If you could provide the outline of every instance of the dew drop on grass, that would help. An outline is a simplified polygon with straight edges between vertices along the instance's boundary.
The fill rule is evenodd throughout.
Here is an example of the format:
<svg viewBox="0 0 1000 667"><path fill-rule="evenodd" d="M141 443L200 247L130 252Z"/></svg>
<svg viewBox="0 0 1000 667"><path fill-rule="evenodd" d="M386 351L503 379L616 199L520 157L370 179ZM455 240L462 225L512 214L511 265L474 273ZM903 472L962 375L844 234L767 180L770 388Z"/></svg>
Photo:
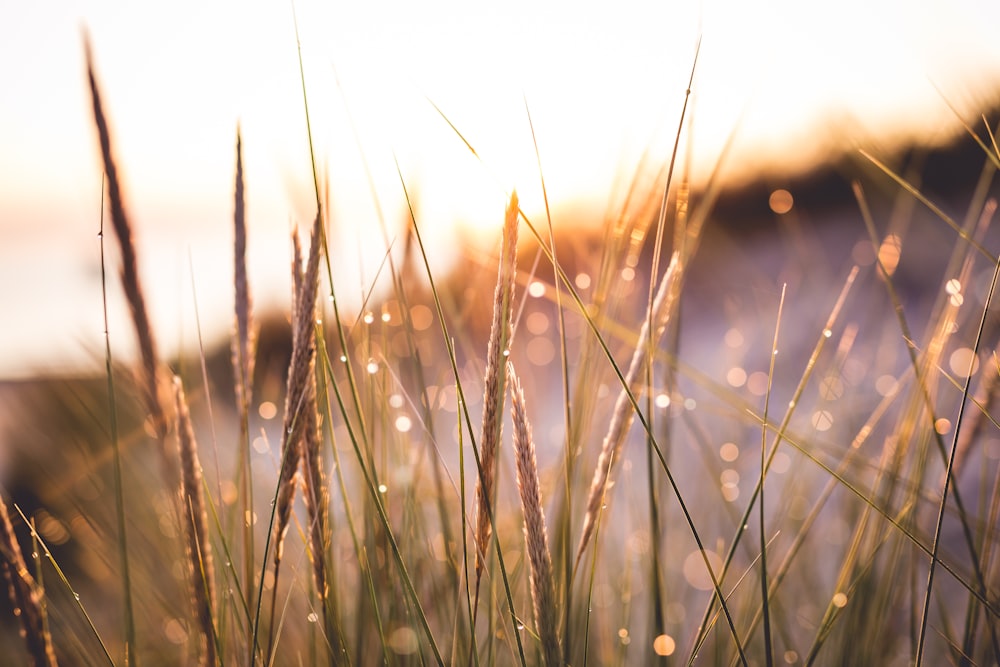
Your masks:
<svg viewBox="0 0 1000 667"><path fill-rule="evenodd" d="M75 600L78 601L81 599L79 593L75 593L74 591L73 595Z"/></svg>
<svg viewBox="0 0 1000 667"><path fill-rule="evenodd" d="M307 615L307 621L311 623L315 623L318 621L318 617L316 613L312 612Z"/></svg>
<svg viewBox="0 0 1000 667"><path fill-rule="evenodd" d="M347 359L346 355L341 355L340 358L339 358L342 363L346 363L347 361Z"/></svg>
<svg viewBox="0 0 1000 667"><path fill-rule="evenodd" d="M523 631L525 627L524 624L519 622L517 625L517 630L519 631Z"/></svg>
<svg viewBox="0 0 1000 667"><path fill-rule="evenodd" d="M387 491L387 486L384 484L380 484L378 487L378 491L384 495Z"/></svg>
<svg viewBox="0 0 1000 667"><path fill-rule="evenodd" d="M830 338L832 335L832 331L829 329L824 329L823 334L824 338Z"/></svg>

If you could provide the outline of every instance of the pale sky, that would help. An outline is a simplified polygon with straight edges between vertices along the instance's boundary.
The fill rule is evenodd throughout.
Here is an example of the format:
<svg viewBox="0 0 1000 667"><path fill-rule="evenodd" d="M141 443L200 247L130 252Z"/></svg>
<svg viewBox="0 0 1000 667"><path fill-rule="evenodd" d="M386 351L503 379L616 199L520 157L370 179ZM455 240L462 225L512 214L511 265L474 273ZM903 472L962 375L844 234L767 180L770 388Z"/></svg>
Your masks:
<svg viewBox="0 0 1000 667"><path fill-rule="evenodd" d="M736 142L723 167L735 178L757 170L809 166L830 146L847 150L861 142L888 150L895 139L939 140L957 127L945 99L973 119L1000 93L1000 2L852 2L736 1L584 3L580 2L296 2L318 160L329 178L338 230L339 294L351 300L366 290L385 248L365 170L366 163L391 236L398 234L403 204L394 158L419 199L418 219L443 271L462 222L489 244L502 215L505 192L516 186L528 215L543 211L534 150L524 104L530 108L553 204L587 203L601 214L620 193L622 174L631 173L645 148L657 165L668 158L698 37L703 41L694 84L692 154L696 175L708 172L731 134ZM101 175L82 61L82 29L90 33L151 305L166 351L196 341L191 292L196 292L205 334L210 340L227 332L231 302L231 204L236 123L243 129L250 229L251 279L261 305L286 305L290 227L312 220L313 197L291 4L280 2L176 2L159 4L82 1L23 3L0 0L0 302L9 325L0 329L0 378L25 375L49 368L79 367L102 349L97 237ZM113 343L128 351L132 339L117 283L111 285ZM439 106L479 152L484 164L475 160L427 100Z"/></svg>

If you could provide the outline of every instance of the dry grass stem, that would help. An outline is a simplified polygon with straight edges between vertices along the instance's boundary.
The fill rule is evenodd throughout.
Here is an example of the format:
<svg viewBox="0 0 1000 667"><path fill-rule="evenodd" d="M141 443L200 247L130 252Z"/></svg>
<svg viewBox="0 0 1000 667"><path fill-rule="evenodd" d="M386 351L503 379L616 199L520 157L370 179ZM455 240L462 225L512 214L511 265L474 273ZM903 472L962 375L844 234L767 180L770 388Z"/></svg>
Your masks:
<svg viewBox="0 0 1000 667"><path fill-rule="evenodd" d="M232 340L232 350L237 402L237 406L244 414L248 411L252 396L254 365L254 339L252 315L252 300L249 289L246 266L246 228L241 136L238 131L236 151L237 155L235 184L234 231L235 335Z"/></svg>
<svg viewBox="0 0 1000 667"><path fill-rule="evenodd" d="M183 522L194 606L202 635L201 665L213 665L217 664L213 616L215 597L215 587L211 545L208 530L208 521L203 486L203 477L191 420L180 378L175 376L174 380L177 429L181 467L181 506L185 512Z"/></svg>
<svg viewBox="0 0 1000 667"><path fill-rule="evenodd" d="M561 652L558 635L558 618L546 524L542 505L534 443L525 410L525 400L520 382L515 373L512 364L508 362L507 367L512 404L511 412L514 431L513 441L517 480L524 517L524 531L530 570L530 587L537 630L541 641L544 662L547 667L555 667L561 663Z"/></svg>
<svg viewBox="0 0 1000 667"><path fill-rule="evenodd" d="M315 345L314 333L315 303L318 283L319 256L321 225L318 213L312 231L310 252L304 274L302 270L301 251L297 238L293 233L293 275L292 356L289 369L282 431L284 439L276 511L276 535L275 562L276 568L282 557L284 537L288 527L295 490L295 478L302 457L303 435L306 431L309 420L306 416L309 395L315 396L315 377L314 373Z"/></svg>
<svg viewBox="0 0 1000 667"><path fill-rule="evenodd" d="M667 325L678 293L681 273L678 254L674 252L669 266L660 283L652 308L643 323L631 361L625 377L625 385L619 393L589 490L582 532L575 560L577 565L592 536L605 494L609 487L613 464L617 460L626 435L634 417L633 407L629 395L637 396L643 380L642 370L650 352L650 327L653 327L653 346L657 345Z"/></svg>
<svg viewBox="0 0 1000 667"><path fill-rule="evenodd" d="M518 199L515 191L511 196L506 212L494 299L493 316L487 354L480 449L481 477L477 483L475 537L476 554L475 565L478 590L491 533L490 512L495 495L495 482L497 453L502 435L502 415L505 392L505 359L512 334L512 306L516 266L518 223Z"/></svg>
<svg viewBox="0 0 1000 667"><path fill-rule="evenodd" d="M34 667L53 666L57 664L51 643L51 638L45 625L45 617L41 602L41 597L34 580L28 570L7 510L6 503L0 500L0 565L7 583L9 597L14 614L20 620L20 635L24 639L30 663Z"/></svg>
<svg viewBox="0 0 1000 667"><path fill-rule="evenodd" d="M165 439L167 428L167 420L160 394L157 346L152 332L137 266L137 258L132 229L126 213L111 144L110 131L103 110L93 65L89 42L86 49L89 85L92 98L95 123L97 128L107 182L112 223L119 246L122 261L121 280L136 331L141 358L144 395L155 433L162 443Z"/></svg>

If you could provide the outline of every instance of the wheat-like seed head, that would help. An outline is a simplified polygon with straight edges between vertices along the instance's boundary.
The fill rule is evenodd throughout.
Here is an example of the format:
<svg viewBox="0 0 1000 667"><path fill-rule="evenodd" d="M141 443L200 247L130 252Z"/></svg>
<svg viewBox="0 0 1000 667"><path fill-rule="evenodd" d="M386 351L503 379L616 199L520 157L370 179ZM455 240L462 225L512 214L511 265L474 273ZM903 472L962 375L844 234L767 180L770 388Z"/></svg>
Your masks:
<svg viewBox="0 0 1000 667"><path fill-rule="evenodd" d="M232 340L232 352L237 405L245 415L252 398L255 346L252 315L252 299L249 288L246 264L246 226L241 134L237 131L236 168L234 203L234 281L235 303L235 334Z"/></svg>
<svg viewBox="0 0 1000 667"><path fill-rule="evenodd" d="M295 290L293 297L292 332L293 339L292 354L288 375L283 430L284 443L276 509L277 530L276 535L275 564L279 563L282 555L283 539L288 526L295 489L295 477L302 457L303 437L310 421L307 415L310 409L315 410L315 399L310 407L308 397L310 393L315 397L315 377L314 373L315 347L314 328L316 295L318 288L318 274L322 227L320 215L317 213L312 232L310 252L304 273L301 267L301 250L297 238L293 233L293 286Z"/></svg>
<svg viewBox="0 0 1000 667"><path fill-rule="evenodd" d="M106 177L112 225L118 240L122 264L120 277L135 329L141 358L140 382L144 388L143 393L153 428L161 447L161 461L165 484L174 489L178 482L177 472L168 457L166 440L168 419L164 405L169 401L161 396L161 391L166 391L168 385L161 385L157 344L150 324L144 295L137 267L137 258L132 228L127 215L111 144L110 130L103 110L99 88L96 79L89 42L85 46L89 85L92 98L94 115Z"/></svg>
<svg viewBox="0 0 1000 667"><path fill-rule="evenodd" d="M618 457L634 415L629 395L636 396L641 388L642 372L650 351L650 328L652 327L652 346L657 345L668 323L679 289L681 269L679 265L679 256L675 251L668 268L661 281L651 310L644 320L625 380L625 384L618 396L606 436L603 441L601 450L588 495L582 532L575 561L577 565L592 536L605 494L610 487L610 478L613 465Z"/></svg>
<svg viewBox="0 0 1000 667"><path fill-rule="evenodd" d="M513 444L515 456L517 480L524 517L524 531L530 570L530 586L535 618L542 647L544 662L547 667L555 667L561 663L561 653L558 634L558 618L546 524L541 500L535 451L530 425L526 416L523 391L512 364L508 361L507 368L512 404L511 411L514 431Z"/></svg>
<svg viewBox="0 0 1000 667"><path fill-rule="evenodd" d="M505 360L512 333L512 305L516 265L518 222L518 199L515 191L511 196L506 212L494 300L493 318L488 346L483 405L483 416L480 449L481 476L477 484L477 504L475 534L477 583L480 579L491 533L489 513L494 497L496 458L502 434L502 414L505 392Z"/></svg>
<svg viewBox="0 0 1000 667"><path fill-rule="evenodd" d="M187 542L187 553L194 605L202 634L202 665L215 665L217 661L213 620L215 593L214 573L211 546L209 538L207 513L204 496L202 471L197 451L197 445L184 392L180 378L175 376L174 380L177 432L181 465L181 484L179 489L183 514L182 522Z"/></svg>

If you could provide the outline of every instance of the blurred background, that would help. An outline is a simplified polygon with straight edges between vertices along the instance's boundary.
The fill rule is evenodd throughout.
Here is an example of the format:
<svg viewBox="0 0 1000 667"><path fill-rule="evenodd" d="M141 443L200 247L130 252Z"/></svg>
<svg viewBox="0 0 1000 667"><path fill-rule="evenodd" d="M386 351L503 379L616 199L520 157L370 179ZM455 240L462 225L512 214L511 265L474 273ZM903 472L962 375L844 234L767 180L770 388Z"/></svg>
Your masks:
<svg viewBox="0 0 1000 667"><path fill-rule="evenodd" d="M355 311L406 220L399 170L410 191L436 267L444 274L459 248L469 243L493 244L506 192L516 187L527 215L545 219L537 163L541 160L557 229L598 225L620 202L638 170L659 170L669 158L699 40L701 44L680 158L697 184L716 168L731 187L789 178L832 163L863 145L885 156L904 147L946 144L997 102L1000 89L1000 44L990 32L1000 19L997 3L791 2L616 3L613 8L583 10L577 3L506 3L500 8L472 8L461 2L294 3L318 166L330 192L340 298ZM0 378L99 368L103 352L98 237L102 186L82 56L84 35L89 32L139 244L140 264L162 344L169 354L196 345L195 302L205 339L218 340L228 332L231 312L231 215L236 127L243 133L250 232L251 278L260 309L287 303L289 230L312 220L314 201L292 4L256 2L135 4L61 1L42 5L0 4L0 219L0 308L9 321L0 331ZM123 360L131 353L124 308L112 290L112 342ZM476 149L477 160L447 121Z"/></svg>

